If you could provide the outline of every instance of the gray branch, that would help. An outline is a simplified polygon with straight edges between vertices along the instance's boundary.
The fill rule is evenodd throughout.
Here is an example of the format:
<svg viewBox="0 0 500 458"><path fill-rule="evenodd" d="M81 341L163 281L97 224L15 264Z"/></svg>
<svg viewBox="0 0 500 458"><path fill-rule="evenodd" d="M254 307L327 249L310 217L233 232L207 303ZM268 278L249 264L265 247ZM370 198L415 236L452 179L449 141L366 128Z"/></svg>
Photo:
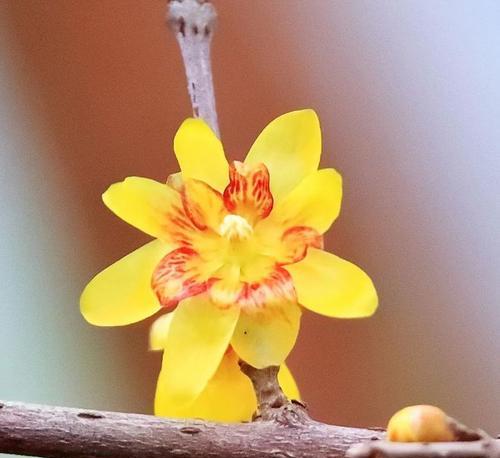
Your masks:
<svg viewBox="0 0 500 458"><path fill-rule="evenodd" d="M457 458L500 458L500 441L486 437L485 439L465 442L452 442L430 443L399 443L384 441L377 441L370 443L360 444L352 448L348 451L347 458L432 458L436 457Z"/></svg>
<svg viewBox="0 0 500 458"><path fill-rule="evenodd" d="M175 34L179 44L185 68L189 92L194 116L204 119L211 127L218 137L220 137L215 101L210 52L211 41L216 18L216 11L212 4L203 0L171 0L168 7L167 22Z"/></svg>
<svg viewBox="0 0 500 458"><path fill-rule="evenodd" d="M231 425L206 422L173 420L144 415L94 411L7 402L0 402L0 452L51 458L158 458L183 457L200 458L204 457L253 458L261 457L286 458L302 458L343 457L349 447L360 442L381 438L384 434L379 430L361 429L332 426L312 421L284 426L278 422L264 421Z"/></svg>

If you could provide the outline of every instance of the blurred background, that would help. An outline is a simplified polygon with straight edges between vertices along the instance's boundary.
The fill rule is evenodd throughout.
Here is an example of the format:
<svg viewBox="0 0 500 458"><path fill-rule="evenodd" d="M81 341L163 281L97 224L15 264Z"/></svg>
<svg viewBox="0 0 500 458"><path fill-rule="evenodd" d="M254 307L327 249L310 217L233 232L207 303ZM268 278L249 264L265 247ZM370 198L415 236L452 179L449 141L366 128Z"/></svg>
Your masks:
<svg viewBox="0 0 500 458"><path fill-rule="evenodd" d="M327 248L365 268L379 290L380 309L372 319L357 321L332 320L306 313L298 343L289 361L313 416L323 421L355 426L384 425L396 408L415 403L434 403L471 426L500 433L500 77L500 5L499 1L287 0L215 0L220 15L213 51L217 99L223 140L229 156L241 159L260 130L279 113L310 106L319 112L324 138L322 166L338 168L344 178L343 211L328 236ZM5 0L0 3L0 353L0 399L151 413L160 356L147 351L148 322L122 328L95 328L85 323L78 311L79 294L89 278L148 239L110 213L99 198L108 185L132 174L162 180L176 169L172 151L172 134L191 110L176 41L164 27L165 1L156 0Z"/></svg>

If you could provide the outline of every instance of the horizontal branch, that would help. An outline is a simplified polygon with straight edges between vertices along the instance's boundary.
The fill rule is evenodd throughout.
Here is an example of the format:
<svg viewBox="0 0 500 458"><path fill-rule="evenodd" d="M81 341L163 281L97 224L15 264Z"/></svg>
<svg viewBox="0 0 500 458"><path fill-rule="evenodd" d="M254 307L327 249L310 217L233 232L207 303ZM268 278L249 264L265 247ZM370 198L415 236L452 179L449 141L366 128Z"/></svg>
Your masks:
<svg viewBox="0 0 500 458"><path fill-rule="evenodd" d="M193 458L210 457L246 458L269 457L277 458L296 457L332 458L343 457L350 446L361 442L380 438L384 435L380 430L362 429L332 426L310 420L284 424L268 421L229 425L195 421L170 420L146 415L93 411L70 408L44 406L0 401L0 452L54 458L150 458L189 457Z"/></svg>
<svg viewBox="0 0 500 458"><path fill-rule="evenodd" d="M347 457L352 458L431 458L435 457L458 458L500 458L500 440L496 440L491 438L464 442L418 443L399 443L384 441L376 441L369 443L360 444L351 448L348 452Z"/></svg>

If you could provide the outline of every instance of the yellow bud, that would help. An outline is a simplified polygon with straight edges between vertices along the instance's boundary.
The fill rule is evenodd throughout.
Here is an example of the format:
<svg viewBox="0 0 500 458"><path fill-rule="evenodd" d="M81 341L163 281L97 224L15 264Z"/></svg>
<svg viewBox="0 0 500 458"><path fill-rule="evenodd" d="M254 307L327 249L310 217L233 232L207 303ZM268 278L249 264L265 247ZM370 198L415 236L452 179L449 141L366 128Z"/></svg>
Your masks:
<svg viewBox="0 0 500 458"><path fill-rule="evenodd" d="M393 415L388 424L387 431L387 436L388 440L396 442L446 442L454 440L454 434L452 430L447 416L442 410L437 407L429 405L417 405L404 408Z"/></svg>

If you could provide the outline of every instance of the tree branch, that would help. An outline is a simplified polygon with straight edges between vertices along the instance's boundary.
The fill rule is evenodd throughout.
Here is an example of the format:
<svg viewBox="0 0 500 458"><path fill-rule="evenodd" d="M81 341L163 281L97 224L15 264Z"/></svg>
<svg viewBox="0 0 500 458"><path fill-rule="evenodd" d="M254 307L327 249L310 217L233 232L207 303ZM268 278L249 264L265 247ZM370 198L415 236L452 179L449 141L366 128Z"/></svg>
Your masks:
<svg viewBox="0 0 500 458"><path fill-rule="evenodd" d="M0 452L54 458L152 458L189 457L193 458L212 457L246 458L269 457L277 458L296 457L308 458L343 457L349 447L359 442L381 438L384 434L379 430L362 429L331 426L311 421L304 425L284 426L276 422L263 421L241 424L220 424L198 421L181 421L143 415L93 411L70 408L54 407L7 402L0 402Z"/></svg>
<svg viewBox="0 0 500 458"><path fill-rule="evenodd" d="M431 458L435 457L458 458L500 458L500 440L490 439L486 439L464 442L416 443L400 443L384 441L377 441L370 443L360 444L351 448L347 454L347 458Z"/></svg>
<svg viewBox="0 0 500 458"><path fill-rule="evenodd" d="M167 15L167 22L174 33L179 44L185 68L188 85L188 90L191 100L194 116L202 118L207 122L219 138L220 136L215 101L210 52L211 40L216 18L216 10L210 2L203 0L170 0Z"/></svg>

